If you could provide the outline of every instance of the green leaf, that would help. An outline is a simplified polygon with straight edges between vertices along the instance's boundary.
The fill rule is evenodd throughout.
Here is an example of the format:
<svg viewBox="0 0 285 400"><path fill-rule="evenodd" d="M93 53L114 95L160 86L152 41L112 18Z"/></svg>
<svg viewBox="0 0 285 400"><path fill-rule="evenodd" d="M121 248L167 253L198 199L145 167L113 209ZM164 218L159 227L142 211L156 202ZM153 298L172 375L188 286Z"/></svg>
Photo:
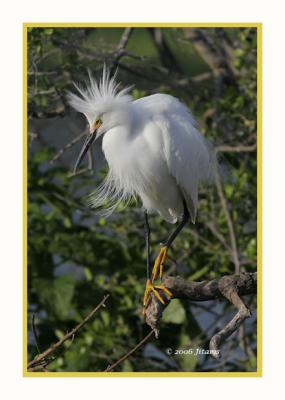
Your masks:
<svg viewBox="0 0 285 400"><path fill-rule="evenodd" d="M101 311L101 317L105 326L107 327L109 325L110 321L110 317L108 312L106 311Z"/></svg>
<svg viewBox="0 0 285 400"><path fill-rule="evenodd" d="M184 371L194 371L198 361L198 358L196 354L196 347L197 347L193 341L192 343L190 336L184 333L182 333L180 337L179 349L183 351L185 351L184 354L177 355L177 358L179 363ZM188 351L191 350L193 351Z"/></svg>
<svg viewBox="0 0 285 400"><path fill-rule="evenodd" d="M195 371L195 368L197 364L198 360L197 356L195 354L195 348L193 354L192 353L188 353L182 354L178 356L177 357L180 365L184 371Z"/></svg>
<svg viewBox="0 0 285 400"><path fill-rule="evenodd" d="M186 314L184 308L181 303L178 299L173 299L165 310L163 316L163 321L169 323L177 324L181 324L185 320Z"/></svg>
<svg viewBox="0 0 285 400"><path fill-rule="evenodd" d="M69 316L70 311L71 303L74 292L75 286L75 279L70 276L63 276L56 279L53 286L54 297L53 302L55 310L60 319L64 319Z"/></svg>
<svg viewBox="0 0 285 400"><path fill-rule="evenodd" d="M34 288L36 291L40 300L49 313L53 314L57 318L62 320L66 319L69 315L71 310L71 303L74 292L75 286L75 281L73 277L69 276L62 276L54 280L48 279L34 279Z"/></svg>
<svg viewBox="0 0 285 400"><path fill-rule="evenodd" d="M194 280L198 280L202 277L208 272L209 268L209 266L206 266L202 268L197 271L192 275L191 275L190 279L196 281Z"/></svg>
<svg viewBox="0 0 285 400"><path fill-rule="evenodd" d="M93 275L91 271L88 267L84 267L83 269L84 271L85 277L88 283L89 282L93 280Z"/></svg>
<svg viewBox="0 0 285 400"><path fill-rule="evenodd" d="M133 370L133 368L129 360L128 359L124 361L122 367L122 371L125 372L132 372Z"/></svg>

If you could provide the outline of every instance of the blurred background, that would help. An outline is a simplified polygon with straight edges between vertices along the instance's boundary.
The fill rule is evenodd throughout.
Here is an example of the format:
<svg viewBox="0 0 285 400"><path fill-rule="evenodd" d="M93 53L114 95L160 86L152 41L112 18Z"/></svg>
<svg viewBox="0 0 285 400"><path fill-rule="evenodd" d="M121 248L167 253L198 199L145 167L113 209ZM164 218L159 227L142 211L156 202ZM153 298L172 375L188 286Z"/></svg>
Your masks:
<svg viewBox="0 0 285 400"><path fill-rule="evenodd" d="M66 334L100 302L105 294L111 293L107 305L76 337L72 343L65 343L65 348L48 367L48 371L102 371L140 341L150 331L142 316L142 301L146 276L146 261L142 211L139 204L134 203L126 208L122 207L108 219L98 216L85 205L85 197L105 177L106 165L98 143L77 175L72 177L72 170L84 137L86 122L84 117L70 109L66 101L66 90L73 90L72 81L82 83L87 77L87 68L100 78L103 62L112 68L119 67L118 78L124 86L134 85L130 93L135 99L158 92L172 94L190 107L198 121L201 132L214 143L219 157L227 167L230 177L221 187L201 188L197 223L186 227L174 243L166 264L167 273L198 281L211 279L241 271L256 272L256 207L257 203L256 180L256 79L257 33L255 28L133 28L28 28L28 299L28 341L29 360L38 354L30 322L34 313L40 351ZM217 361L206 355L168 355L166 349L187 349L207 346L212 335L223 327L235 313L234 307L224 300L200 302L173 300L164 312L159 340L152 338L128 359L117 367L117 371L256 371L256 296L248 296L244 298L254 315L221 347L223 357ZM166 238L173 227L156 216L150 216L152 259L158 254L160 242Z"/></svg>

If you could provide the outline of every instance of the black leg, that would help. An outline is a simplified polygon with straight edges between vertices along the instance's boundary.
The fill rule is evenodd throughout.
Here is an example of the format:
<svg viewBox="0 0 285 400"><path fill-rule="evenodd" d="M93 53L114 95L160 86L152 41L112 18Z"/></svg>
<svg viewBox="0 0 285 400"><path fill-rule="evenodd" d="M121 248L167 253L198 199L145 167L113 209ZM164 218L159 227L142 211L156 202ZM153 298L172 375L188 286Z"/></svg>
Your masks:
<svg viewBox="0 0 285 400"><path fill-rule="evenodd" d="M169 248L175 239L186 224L188 222L190 215L185 201L183 198L183 208L184 206L183 216L181 221L176 228L163 245L168 247Z"/></svg>
<svg viewBox="0 0 285 400"><path fill-rule="evenodd" d="M144 221L145 233L146 249L147 267L147 279L150 279L151 275L150 266L150 229L148 221L148 216L147 211L144 211Z"/></svg>

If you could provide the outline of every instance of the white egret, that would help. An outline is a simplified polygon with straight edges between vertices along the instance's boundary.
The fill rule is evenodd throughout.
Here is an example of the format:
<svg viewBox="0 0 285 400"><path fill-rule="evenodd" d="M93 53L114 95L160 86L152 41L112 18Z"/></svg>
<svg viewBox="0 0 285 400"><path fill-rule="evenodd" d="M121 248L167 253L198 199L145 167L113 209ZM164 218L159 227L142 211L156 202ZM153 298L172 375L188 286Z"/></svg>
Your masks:
<svg viewBox="0 0 285 400"><path fill-rule="evenodd" d="M160 290L170 297L171 293L164 285L154 285L154 280L163 274L163 264L169 248L178 234L190 218L194 224L198 202L198 188L200 182L213 180L216 159L212 147L198 129L197 124L189 109L173 96L164 94L156 94L133 100L129 93L130 87L120 90L115 80L104 66L102 79L98 83L89 73L89 80L84 88L75 85L80 95L69 93L69 102L74 109L86 116L90 129L75 165L76 169L95 139L102 137L102 149L109 167L106 179L96 192L91 195L91 206L101 207L109 203L107 213L111 213L119 202L127 200L134 196L140 198L144 209L146 233L147 267L147 279L144 297L144 311L147 305L150 291L154 293L158 300L164 303ZM163 245L151 271L149 242L150 232L148 221L148 214L157 211L164 220L172 224L179 222L176 228Z"/></svg>

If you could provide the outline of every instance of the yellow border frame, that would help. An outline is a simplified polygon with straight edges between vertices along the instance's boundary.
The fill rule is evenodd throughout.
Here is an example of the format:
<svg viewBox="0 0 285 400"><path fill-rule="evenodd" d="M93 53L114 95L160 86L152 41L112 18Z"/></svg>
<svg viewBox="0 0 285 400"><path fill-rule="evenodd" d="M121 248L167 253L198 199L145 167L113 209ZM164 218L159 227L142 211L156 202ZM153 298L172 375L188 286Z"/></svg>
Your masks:
<svg viewBox="0 0 285 400"><path fill-rule="evenodd" d="M23 147L23 376L26 377L167 377L262 377L262 23L162 23L65 23L34 23L23 23L23 132L24 136ZM207 28L220 27L236 27L252 27L257 29L257 141L257 193L258 197L257 202L257 266L258 280L257 303L257 372L27 372L27 290L27 139L28 141L27 131L27 31L29 27L64 27L68 28L83 27L203 27Z"/></svg>

